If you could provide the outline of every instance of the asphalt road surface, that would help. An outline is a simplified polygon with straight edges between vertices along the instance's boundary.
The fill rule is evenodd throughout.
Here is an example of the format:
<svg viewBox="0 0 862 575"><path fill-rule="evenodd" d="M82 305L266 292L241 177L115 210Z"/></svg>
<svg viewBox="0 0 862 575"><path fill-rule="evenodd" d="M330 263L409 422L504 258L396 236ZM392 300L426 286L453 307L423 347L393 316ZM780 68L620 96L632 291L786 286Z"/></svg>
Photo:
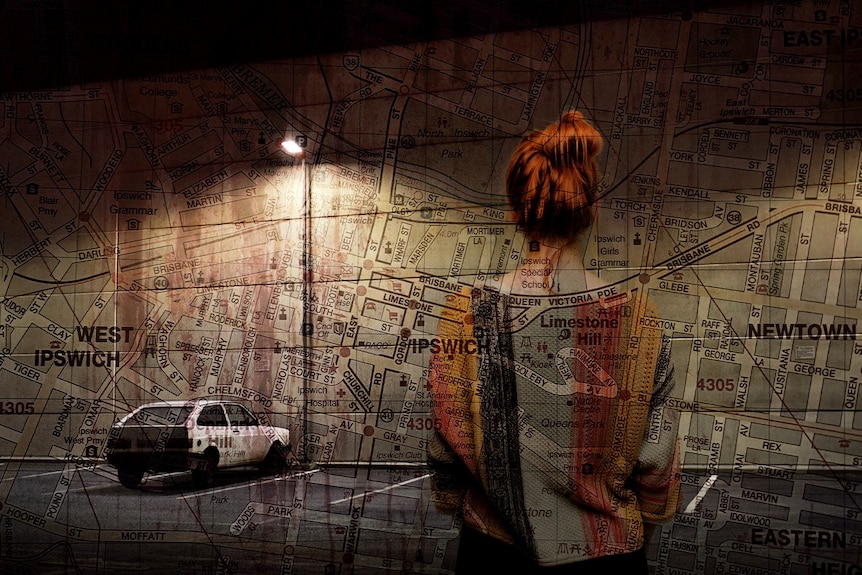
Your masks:
<svg viewBox="0 0 862 575"><path fill-rule="evenodd" d="M148 476L136 490L121 486L112 467L81 460L72 462L0 462L0 575L126 575L150 573L179 575L268 574L291 575L450 574L458 546L457 527L450 516L438 510L432 501L430 477L425 466L383 467L352 466L289 470L273 477L254 469L219 470L211 487L197 488L188 472ZM753 565L765 573L778 572L787 560L788 573L814 574L835 565L849 573L859 564L862 524L859 508L862 474L847 469L838 476L797 472L790 481L751 471L734 479L732 473L710 475L683 473L682 503L675 520L657 529L648 552L652 573L717 572L717 561L725 572L742 572ZM696 568L703 555L703 569Z"/></svg>
<svg viewBox="0 0 862 575"><path fill-rule="evenodd" d="M195 488L189 472L149 476L137 490L120 486L113 468L105 464L45 463L0 463L1 488L8 494L0 512L0 574L104 573L113 574L166 573L188 575L231 573L282 573L334 575L345 573L439 573L455 554L458 534L450 517L437 511L430 499L429 475L425 467L383 468L351 467L288 471L277 476L265 475L255 469L219 470L211 487Z"/></svg>

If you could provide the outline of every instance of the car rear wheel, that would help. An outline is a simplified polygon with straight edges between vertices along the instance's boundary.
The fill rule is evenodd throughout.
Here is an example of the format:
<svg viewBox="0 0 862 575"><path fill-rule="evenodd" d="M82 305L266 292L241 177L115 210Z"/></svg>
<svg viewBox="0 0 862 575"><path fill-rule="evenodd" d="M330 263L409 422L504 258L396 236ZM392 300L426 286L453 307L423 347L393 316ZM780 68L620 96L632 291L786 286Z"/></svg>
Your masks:
<svg viewBox="0 0 862 575"><path fill-rule="evenodd" d="M119 467L117 470L118 479L123 486L132 489L138 487L144 475L144 469L132 467Z"/></svg>
<svg viewBox="0 0 862 575"><path fill-rule="evenodd" d="M195 469L192 470L192 477L194 484L198 487L208 487L212 485L214 475L218 466L219 456L217 451L213 450L207 450L204 454L204 459L203 468Z"/></svg>

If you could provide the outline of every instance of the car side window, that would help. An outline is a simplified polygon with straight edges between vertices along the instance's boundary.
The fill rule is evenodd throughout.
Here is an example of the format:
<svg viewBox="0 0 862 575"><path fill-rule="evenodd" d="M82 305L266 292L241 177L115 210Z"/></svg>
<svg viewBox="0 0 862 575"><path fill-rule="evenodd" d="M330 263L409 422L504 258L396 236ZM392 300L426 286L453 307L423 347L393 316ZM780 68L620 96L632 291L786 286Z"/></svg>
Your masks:
<svg viewBox="0 0 862 575"><path fill-rule="evenodd" d="M198 415L197 425L201 427L216 426L227 426L228 424L224 411L220 405L211 405L203 408L199 416Z"/></svg>
<svg viewBox="0 0 862 575"><path fill-rule="evenodd" d="M225 407L232 426L257 426L258 422L255 416L250 413L248 409L241 405L237 404L226 404Z"/></svg>

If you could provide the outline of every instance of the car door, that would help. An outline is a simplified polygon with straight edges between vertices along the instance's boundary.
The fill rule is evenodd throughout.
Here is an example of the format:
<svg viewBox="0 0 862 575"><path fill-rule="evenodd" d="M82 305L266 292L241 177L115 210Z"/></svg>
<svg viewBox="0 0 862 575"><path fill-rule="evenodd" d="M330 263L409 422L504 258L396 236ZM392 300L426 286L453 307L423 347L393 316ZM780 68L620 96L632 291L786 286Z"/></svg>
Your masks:
<svg viewBox="0 0 862 575"><path fill-rule="evenodd" d="M214 403L203 406L197 420L197 433L203 435L202 444L198 445L197 440L193 440L193 448L195 452L200 453L210 445L217 446L219 453L219 467L226 467L235 464L231 454L234 442L228 420L221 404Z"/></svg>
<svg viewBox="0 0 862 575"><path fill-rule="evenodd" d="M231 434L233 438L234 456L238 463L249 464L256 464L262 461L267 454L270 444L268 437L263 432L256 417L243 405L236 403L226 403L225 407L230 425Z"/></svg>

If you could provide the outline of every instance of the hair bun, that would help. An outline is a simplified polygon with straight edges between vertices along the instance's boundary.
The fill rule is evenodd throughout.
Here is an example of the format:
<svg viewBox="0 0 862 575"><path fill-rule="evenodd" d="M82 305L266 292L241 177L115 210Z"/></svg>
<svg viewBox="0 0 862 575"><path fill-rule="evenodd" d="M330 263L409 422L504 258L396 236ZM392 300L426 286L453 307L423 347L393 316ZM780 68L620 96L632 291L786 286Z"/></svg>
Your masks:
<svg viewBox="0 0 862 575"><path fill-rule="evenodd" d="M595 203L599 176L597 157L601 150L602 142L600 133L577 111L570 111L562 116L560 121L544 129L531 132L520 141L510 160L506 175L506 191L510 206L526 238L541 240L548 239L571 241L592 224L594 210L586 209Z"/></svg>
<svg viewBox="0 0 862 575"><path fill-rule="evenodd" d="M580 111L570 111L563 115L560 121L545 132L546 138L541 147L542 152L555 167L583 163L595 158L600 153L602 145L602 138L596 129L586 121Z"/></svg>

